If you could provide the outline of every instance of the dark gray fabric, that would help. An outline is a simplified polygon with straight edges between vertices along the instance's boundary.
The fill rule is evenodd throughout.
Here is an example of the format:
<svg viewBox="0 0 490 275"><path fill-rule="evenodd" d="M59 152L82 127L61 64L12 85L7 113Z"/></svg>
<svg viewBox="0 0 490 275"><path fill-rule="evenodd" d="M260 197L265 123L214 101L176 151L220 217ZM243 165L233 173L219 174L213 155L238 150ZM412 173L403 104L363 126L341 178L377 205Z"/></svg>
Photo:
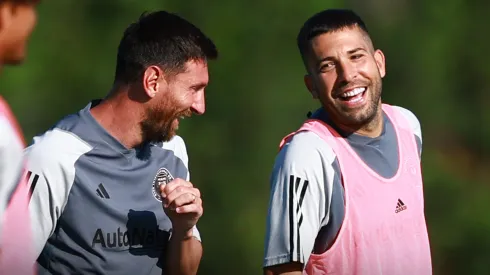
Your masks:
<svg viewBox="0 0 490 275"><path fill-rule="evenodd" d="M40 274L162 274L161 256L166 247L171 230L171 223L164 213L160 202L154 197L152 184L158 172L169 179L178 177L186 179L188 171L181 159L175 156L173 151L163 149L159 146L147 144L138 149L127 149L109 134L94 120L89 111L91 104L78 113L67 117L59 122L55 127L73 133L94 148L79 158L75 165L75 179L66 205L53 234L49 239L38 260Z"/></svg>

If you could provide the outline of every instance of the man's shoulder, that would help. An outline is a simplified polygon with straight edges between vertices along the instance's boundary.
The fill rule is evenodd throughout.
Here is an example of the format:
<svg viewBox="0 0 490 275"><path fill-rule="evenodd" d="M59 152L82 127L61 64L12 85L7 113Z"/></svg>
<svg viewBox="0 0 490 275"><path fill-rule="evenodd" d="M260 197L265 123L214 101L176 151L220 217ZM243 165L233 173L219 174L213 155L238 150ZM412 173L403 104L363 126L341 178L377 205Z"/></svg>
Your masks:
<svg viewBox="0 0 490 275"><path fill-rule="evenodd" d="M319 161L322 161L319 163L329 164L333 163L336 158L336 154L330 145L314 132L308 131L301 131L292 136L284 145L280 151L276 159L276 163L304 163L306 166L311 164L317 166Z"/></svg>
<svg viewBox="0 0 490 275"><path fill-rule="evenodd" d="M163 143L161 147L162 149L172 151L176 157L177 157L183 161L186 166L187 166L188 162L188 158L187 151L184 139L181 136L175 135L172 139L168 141Z"/></svg>
<svg viewBox="0 0 490 275"><path fill-rule="evenodd" d="M415 135L421 139L422 138L421 127L419 120L413 112L406 108L398 106L392 106L393 108L403 115L408 122L411 128Z"/></svg>
<svg viewBox="0 0 490 275"><path fill-rule="evenodd" d="M84 132L86 132L85 124L80 111L66 115L59 120L45 132L34 137L32 143L25 150L26 155L31 159L33 158L50 159L63 159L63 156L77 156L77 158L89 151L93 148L84 136Z"/></svg>
<svg viewBox="0 0 490 275"><path fill-rule="evenodd" d="M49 163L55 165L63 164L64 161L69 159L73 163L73 159L77 159L91 150L93 147L71 131L57 127L53 127L41 135L34 137L32 144L25 149L25 154L28 160L28 163L39 165L45 163Z"/></svg>

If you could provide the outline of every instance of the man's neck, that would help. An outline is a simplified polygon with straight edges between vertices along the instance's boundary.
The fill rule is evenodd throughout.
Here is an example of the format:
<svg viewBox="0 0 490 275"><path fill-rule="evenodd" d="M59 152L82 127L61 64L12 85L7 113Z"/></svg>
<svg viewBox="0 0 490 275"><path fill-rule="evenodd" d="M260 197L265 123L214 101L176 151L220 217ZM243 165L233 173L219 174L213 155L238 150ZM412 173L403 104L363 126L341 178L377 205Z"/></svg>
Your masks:
<svg viewBox="0 0 490 275"><path fill-rule="evenodd" d="M382 133L383 131L383 118L382 113L380 114L375 116L369 123L364 125L355 132L356 134L373 138L379 137Z"/></svg>
<svg viewBox="0 0 490 275"><path fill-rule="evenodd" d="M94 107L90 111L95 120L111 135L127 148L130 149L134 148L140 145L143 141L140 125L142 114L137 103L130 100L125 91L119 91L117 92L112 92L109 96Z"/></svg>
<svg viewBox="0 0 490 275"><path fill-rule="evenodd" d="M378 137L382 134L383 130L383 113L380 107L379 110L372 120L365 124L360 126L351 126L333 122L337 128L338 128L343 132L347 134L355 134L372 138Z"/></svg>

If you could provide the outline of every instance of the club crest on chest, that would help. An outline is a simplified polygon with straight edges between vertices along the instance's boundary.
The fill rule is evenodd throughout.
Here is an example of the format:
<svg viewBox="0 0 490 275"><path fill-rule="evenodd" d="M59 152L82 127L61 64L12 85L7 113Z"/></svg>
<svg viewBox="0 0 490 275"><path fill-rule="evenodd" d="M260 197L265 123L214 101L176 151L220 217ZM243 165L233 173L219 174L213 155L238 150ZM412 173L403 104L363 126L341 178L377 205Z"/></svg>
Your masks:
<svg viewBox="0 0 490 275"><path fill-rule="evenodd" d="M157 172L152 184L152 191L154 198L160 202L162 202L162 199L160 190L160 186L165 185L174 179L172 175L167 169L162 167Z"/></svg>

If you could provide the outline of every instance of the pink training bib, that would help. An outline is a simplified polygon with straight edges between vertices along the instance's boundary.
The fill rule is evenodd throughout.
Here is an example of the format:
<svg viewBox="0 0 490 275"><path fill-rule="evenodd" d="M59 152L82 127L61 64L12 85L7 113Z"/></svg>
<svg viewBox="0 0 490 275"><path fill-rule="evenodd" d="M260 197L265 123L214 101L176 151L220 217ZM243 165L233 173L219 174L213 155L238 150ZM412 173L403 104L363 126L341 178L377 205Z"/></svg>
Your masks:
<svg viewBox="0 0 490 275"><path fill-rule="evenodd" d="M3 228L0 243L0 274L30 275L35 274L34 258L32 249L33 245L28 204L29 206L29 189L24 172L16 189L14 192L5 212L0 216L3 220ZM17 136L16 138L21 142L23 146L25 145L22 133L17 123L6 102L0 96L0 117L4 117L8 120L13 131ZM0 159L0 164L4 161L10 160ZM9 134L11 133L2 131L2 134Z"/></svg>
<svg viewBox="0 0 490 275"><path fill-rule="evenodd" d="M432 275L431 255L425 218L421 169L416 140L408 122L399 112L389 105L383 104L383 109L393 123L398 140L399 164L397 173L391 178L387 179L380 176L368 166L364 162L343 138L330 126L319 120L307 120L298 131L289 135L282 141L281 146L296 133L302 131L313 131L330 145L336 154L340 165L345 193L345 217L336 240L330 249L322 254L311 254L303 274L312 275L332 274L353 275Z"/></svg>

